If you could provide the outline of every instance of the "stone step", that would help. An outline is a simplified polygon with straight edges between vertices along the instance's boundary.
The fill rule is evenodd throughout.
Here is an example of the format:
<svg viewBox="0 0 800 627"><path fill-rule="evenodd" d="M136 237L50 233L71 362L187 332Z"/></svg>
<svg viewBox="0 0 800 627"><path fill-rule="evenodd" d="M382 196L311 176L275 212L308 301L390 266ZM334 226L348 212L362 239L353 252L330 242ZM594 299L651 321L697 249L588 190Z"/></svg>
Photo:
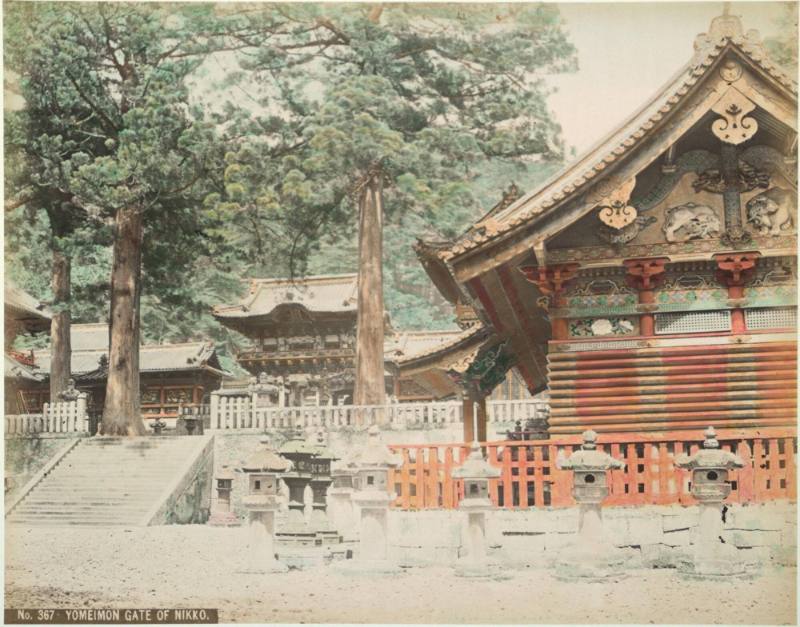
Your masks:
<svg viewBox="0 0 800 627"><path fill-rule="evenodd" d="M87 502L118 503L126 503L152 500L152 495L148 494L128 494L117 497L107 497L103 494L83 494L79 496L66 496L55 494L42 494L25 500L25 502L36 503L83 503Z"/></svg>
<svg viewBox="0 0 800 627"><path fill-rule="evenodd" d="M155 440L145 438L133 440L127 438L83 440L60 461L43 480L24 497L6 519L11 524L23 524L35 526L139 526L146 514L159 505L164 492L186 465L188 457L197 451L203 440L198 438L168 437Z"/></svg>
<svg viewBox="0 0 800 627"><path fill-rule="evenodd" d="M164 479L168 473L175 472L178 468L158 472L134 471L123 474L107 474L99 471L95 474L93 473L54 472L50 474L51 477L62 479L66 481L83 481L83 480L100 483L104 481L121 481L125 480L136 481L153 480Z"/></svg>
<svg viewBox="0 0 800 627"><path fill-rule="evenodd" d="M159 492L164 487L162 483L152 482L121 482L95 483L88 480L79 482L54 481L46 486L44 485L37 486L36 491L41 490L59 491L62 490L80 492L112 492L125 490L129 491L155 493Z"/></svg>
<svg viewBox="0 0 800 627"><path fill-rule="evenodd" d="M119 481L129 479L133 481L148 480L162 478L166 478L166 473L172 473L180 468L165 469L151 472L152 471L141 470L131 467L130 471L125 473L108 473L98 469L96 473L69 471L61 472L57 471L49 473L49 477L58 478L62 478L66 480L89 480L93 482L100 482L106 480Z"/></svg>
<svg viewBox="0 0 800 627"><path fill-rule="evenodd" d="M134 527L138 525L128 522L111 522L103 520L88 520L84 519L78 520L41 520L34 518L21 518L17 520L8 519L7 523L13 525L24 525L27 527Z"/></svg>
<svg viewBox="0 0 800 627"><path fill-rule="evenodd" d="M81 524L85 523L92 524L98 524L127 525L132 527L138 525L143 514L139 513L134 515L126 514L118 516L40 516L37 514L21 514L17 516L10 516L8 520L13 523L17 522L45 524Z"/></svg>
<svg viewBox="0 0 800 627"><path fill-rule="evenodd" d="M33 510L25 510L13 514L11 518L23 517L40 519L61 520L78 520L82 519L89 520L102 520L127 521L132 524L138 523L148 510L145 508L137 510L124 511L102 511L98 512L78 511L71 513L63 513L47 511Z"/></svg>
<svg viewBox="0 0 800 627"><path fill-rule="evenodd" d="M61 462L60 466L67 467L76 466L86 466L91 468L111 463L123 461L134 462L139 462L145 459L151 459L151 461L159 466L170 466L180 462L181 455L168 455L158 455L154 454L143 457L138 455L129 457L125 456L117 456L99 457L95 456L90 458L67 457Z"/></svg>
<svg viewBox="0 0 800 627"><path fill-rule="evenodd" d="M142 503L123 506L116 506L69 504L69 506L34 504L19 507L12 512L11 516L25 515L48 516L52 515L58 517L80 516L90 518L96 515L128 516L132 513L143 514L150 510L150 503Z"/></svg>
<svg viewBox="0 0 800 627"><path fill-rule="evenodd" d="M16 510L12 513L12 516L29 516L55 518L84 518L88 519L105 518L109 517L114 518L124 518L128 519L140 517L149 511L147 504L144 504L137 508L100 508L96 506L82 508L74 507L69 510L46 508L27 507Z"/></svg>
<svg viewBox="0 0 800 627"><path fill-rule="evenodd" d="M73 501L62 503L27 503L16 508L12 513L27 511L48 512L83 512L83 513L96 511L100 512L111 511L136 510L136 511L145 510L150 507L150 501L134 501L130 503L106 503Z"/></svg>
<svg viewBox="0 0 800 627"><path fill-rule="evenodd" d="M62 497L60 498L56 495L43 495L42 497L36 498L26 499L25 503L40 505L80 504L98 504L119 505L145 503L153 501L150 496L127 496L119 498L110 499L102 495L87 495L80 497Z"/></svg>

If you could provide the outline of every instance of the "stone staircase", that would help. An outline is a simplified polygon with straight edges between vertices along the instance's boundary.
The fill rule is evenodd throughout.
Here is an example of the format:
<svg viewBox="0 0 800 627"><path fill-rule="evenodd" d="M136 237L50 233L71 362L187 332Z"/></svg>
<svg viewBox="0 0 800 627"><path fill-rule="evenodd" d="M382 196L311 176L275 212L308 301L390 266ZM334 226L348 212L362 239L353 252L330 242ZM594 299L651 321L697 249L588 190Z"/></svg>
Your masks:
<svg viewBox="0 0 800 627"><path fill-rule="evenodd" d="M211 436L174 437L164 436L146 436L137 438L97 437L83 439L42 475L6 513L6 524L41 525L137 526L159 523L165 509L192 480L191 473L197 473L203 457L213 450Z"/></svg>

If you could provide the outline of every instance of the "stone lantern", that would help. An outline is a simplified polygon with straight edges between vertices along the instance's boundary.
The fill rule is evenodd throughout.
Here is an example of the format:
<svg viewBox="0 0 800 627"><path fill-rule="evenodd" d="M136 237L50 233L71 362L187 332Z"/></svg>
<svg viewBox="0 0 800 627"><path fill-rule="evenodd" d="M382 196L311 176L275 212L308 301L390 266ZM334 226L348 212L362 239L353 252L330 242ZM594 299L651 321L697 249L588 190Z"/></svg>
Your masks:
<svg viewBox="0 0 800 627"><path fill-rule="evenodd" d="M216 507L207 524L214 526L239 526L239 521L231 507L231 497L235 475L227 466L223 466L221 471L216 475L216 486L217 494Z"/></svg>
<svg viewBox="0 0 800 627"><path fill-rule="evenodd" d="M736 468L744 468L744 462L739 456L721 449L712 426L704 432L705 440L701 449L691 456L680 455L675 458L675 466L692 471L691 493L699 503L700 514L694 544L692 562L682 561L680 567L685 574L711 578L718 578L745 573L745 562L738 557L738 550L722 541L723 524L722 517L722 504L730 493L731 487L728 481L729 472Z"/></svg>
<svg viewBox="0 0 800 627"><path fill-rule="evenodd" d="M176 421L175 431L175 435L203 435L203 421L202 417L199 413L199 407L187 407L181 404L178 409L178 417Z"/></svg>
<svg viewBox="0 0 800 627"><path fill-rule="evenodd" d="M561 469L573 470L573 496L579 507L579 527L576 541L570 546L560 552L556 560L556 575L566 579L580 578L599 579L620 574L625 558L624 554L613 546L605 537L603 528L601 504L608 494L608 489L606 476L608 470L625 468L625 464L596 448L597 433L590 430L583 433L583 443L580 450L576 451L567 459L560 462Z"/></svg>
<svg viewBox="0 0 800 627"><path fill-rule="evenodd" d="M247 550L249 565L244 572L253 573L284 572L289 568L276 560L274 550L275 514L279 507L278 498L278 476L292 469L292 463L276 454L274 450L268 447L269 440L265 437L262 441L263 447L242 464L240 471L246 474L248 478L247 494L243 499L242 503L249 513L249 538Z"/></svg>
<svg viewBox="0 0 800 627"><path fill-rule="evenodd" d="M394 454L380 442L378 426L372 425L368 432L369 439L367 445L357 459L354 485L356 490L352 498L360 511L359 547L356 555L357 559L343 567L350 571L369 573L400 573L399 568L388 561L388 542L387 531L389 506L396 498L396 494L389 493L388 484L389 469L400 467L402 461L399 455Z"/></svg>
<svg viewBox="0 0 800 627"><path fill-rule="evenodd" d="M354 480L356 469L356 463L351 459L342 459L339 464L332 465L331 472L331 484L327 492L328 516L334 528L341 532L345 539L351 538L357 533L356 514L352 499L354 492Z"/></svg>
<svg viewBox="0 0 800 627"><path fill-rule="evenodd" d="M333 527L327 513L327 491L332 482L331 467L332 462L338 459L332 451L324 443L324 433L320 431L316 434L314 446L316 456L311 459L312 471L312 476L310 484L312 492L312 508L311 523L314 530L322 537L336 542L340 541L340 536Z"/></svg>
<svg viewBox="0 0 800 627"><path fill-rule="evenodd" d="M164 422L161 418L157 418L151 422L150 426L155 436L160 436L163 430L167 425L165 421Z"/></svg>
<svg viewBox="0 0 800 627"><path fill-rule="evenodd" d="M279 448L278 453L286 459L292 462L292 470L281 477L289 490L288 516L285 524L281 529L279 535L302 543L313 543L316 535L307 524L304 516L306 488L310 488L310 484L313 474L312 460L317 454L316 447L304 439L302 428L298 428L292 438L287 441Z"/></svg>
<svg viewBox="0 0 800 627"><path fill-rule="evenodd" d="M489 496L489 480L498 478L501 474L500 469L493 467L484 459L477 441L473 441L470 453L465 462L451 473L454 479L464 479L464 497L459 505L459 509L466 513L466 528L463 534L466 546L466 555L457 561L455 571L457 575L467 577L490 577L498 575L490 567L487 559L486 524L486 513L494 508Z"/></svg>

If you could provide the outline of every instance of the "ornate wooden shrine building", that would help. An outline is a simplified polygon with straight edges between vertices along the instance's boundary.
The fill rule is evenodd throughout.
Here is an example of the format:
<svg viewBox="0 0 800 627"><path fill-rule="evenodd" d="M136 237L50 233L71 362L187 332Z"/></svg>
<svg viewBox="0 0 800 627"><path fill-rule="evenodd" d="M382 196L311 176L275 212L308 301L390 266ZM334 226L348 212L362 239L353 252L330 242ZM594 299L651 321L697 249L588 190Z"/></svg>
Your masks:
<svg viewBox="0 0 800 627"><path fill-rule="evenodd" d="M796 425L796 231L797 103L795 82L769 59L755 31L744 33L738 17L726 14L713 20L709 32L696 37L694 56L674 78L622 126L536 191L499 204L453 243L422 243L417 249L432 280L449 301L473 308L491 333L484 346L496 346L494 364L483 369L486 376L498 380L502 369L515 366L532 393L547 389L551 399L550 434L575 433L590 427L601 432L663 432L707 427L746 428Z"/></svg>
<svg viewBox="0 0 800 627"><path fill-rule="evenodd" d="M247 336L251 345L239 351L236 356L238 363L255 376L261 373L282 379L286 394L280 403L292 406L347 402L352 396L354 380L355 330L357 311L357 274L308 276L302 279L251 279L247 296L237 305L214 307L213 314L220 323Z"/></svg>
<svg viewBox="0 0 800 627"><path fill-rule="evenodd" d="M176 418L180 405L207 403L211 391L217 389L226 373L219 363L214 346L208 342L189 342L176 344L153 344L140 346L141 409L144 418ZM71 329L71 370L77 389L88 392L90 413L101 413L103 407L107 375L108 325L104 323L91 324L72 324ZM40 384L30 384L19 390L20 402L25 408L25 413L40 413L44 402L49 402L48 376L50 363L50 351L37 349L33 354L33 361L38 371L45 376Z"/></svg>
<svg viewBox="0 0 800 627"><path fill-rule="evenodd" d="M13 344L17 336L23 333L37 333L49 330L51 322L51 314L47 308L32 296L21 289L6 277L4 288L4 336L5 340L4 363L4 410L6 414L28 413L20 390L40 386L45 380L44 374L35 366L32 354L13 350Z"/></svg>
<svg viewBox="0 0 800 627"><path fill-rule="evenodd" d="M285 390L280 404L290 406L350 403L354 381L355 335L357 312L357 274L307 276L302 279L256 279L251 281L248 294L239 305L214 307L214 315L222 324L247 336L252 344L237 353L237 361L254 375L262 373L283 380ZM457 310L461 331L393 331L387 316L384 350L386 391L389 396L401 401L423 401L458 396L462 389L446 373L447 367L463 360L481 346L487 335L470 308L462 305ZM504 389L508 399L512 389L521 393L520 387Z"/></svg>

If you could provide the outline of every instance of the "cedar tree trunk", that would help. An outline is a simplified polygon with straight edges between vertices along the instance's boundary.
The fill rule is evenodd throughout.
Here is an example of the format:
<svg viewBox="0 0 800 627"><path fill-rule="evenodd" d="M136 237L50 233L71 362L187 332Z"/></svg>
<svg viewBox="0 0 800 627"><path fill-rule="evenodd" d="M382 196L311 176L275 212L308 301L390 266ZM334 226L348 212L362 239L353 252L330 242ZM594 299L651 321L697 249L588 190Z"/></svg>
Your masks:
<svg viewBox="0 0 800 627"><path fill-rule="evenodd" d="M71 261L70 257L58 249L56 244L53 251L51 281L55 313L53 314L51 324L50 402L57 402L59 394L67 389L71 373L71 315L68 307L70 299L71 283Z"/></svg>
<svg viewBox="0 0 800 627"><path fill-rule="evenodd" d="M384 373L384 306L382 278L382 172L375 170L362 188L359 200L359 253L356 370L354 401L356 405L381 405L385 403Z"/></svg>
<svg viewBox="0 0 800 627"><path fill-rule="evenodd" d="M117 211L111 280L110 339L107 386L101 428L102 435L140 435L146 433L140 414L139 337L139 311L141 264L141 250L143 235L143 218L141 207L127 207Z"/></svg>

